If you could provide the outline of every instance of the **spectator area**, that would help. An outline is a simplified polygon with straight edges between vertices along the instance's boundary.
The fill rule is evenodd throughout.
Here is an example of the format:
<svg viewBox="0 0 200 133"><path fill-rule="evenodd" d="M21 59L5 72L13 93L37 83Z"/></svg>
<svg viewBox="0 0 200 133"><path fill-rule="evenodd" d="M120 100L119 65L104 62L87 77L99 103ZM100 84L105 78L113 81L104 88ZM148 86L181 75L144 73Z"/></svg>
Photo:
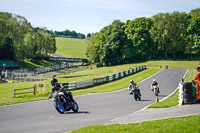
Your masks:
<svg viewBox="0 0 200 133"><path fill-rule="evenodd" d="M0 60L0 68L3 68L3 64L5 64L5 69L16 69L20 67L20 66L13 63L9 61Z"/></svg>

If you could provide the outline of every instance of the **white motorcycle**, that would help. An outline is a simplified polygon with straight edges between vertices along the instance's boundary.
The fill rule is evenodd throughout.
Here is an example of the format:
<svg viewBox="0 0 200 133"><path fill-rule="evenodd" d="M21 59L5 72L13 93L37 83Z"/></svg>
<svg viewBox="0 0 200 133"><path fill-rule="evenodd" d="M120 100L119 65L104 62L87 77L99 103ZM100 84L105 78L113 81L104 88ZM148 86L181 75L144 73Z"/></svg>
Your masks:
<svg viewBox="0 0 200 133"><path fill-rule="evenodd" d="M153 85L151 89L154 93L156 97L157 95L158 97L158 94L159 92L160 94L158 85Z"/></svg>

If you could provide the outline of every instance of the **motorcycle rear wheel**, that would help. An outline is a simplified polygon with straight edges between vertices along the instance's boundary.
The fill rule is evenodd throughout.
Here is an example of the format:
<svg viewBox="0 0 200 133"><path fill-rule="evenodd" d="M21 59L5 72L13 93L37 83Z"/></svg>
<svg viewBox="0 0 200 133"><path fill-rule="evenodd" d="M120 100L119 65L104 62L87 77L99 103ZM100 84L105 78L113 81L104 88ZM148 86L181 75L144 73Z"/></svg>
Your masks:
<svg viewBox="0 0 200 133"><path fill-rule="evenodd" d="M136 102L138 98L137 95L137 94L134 94L134 98Z"/></svg>

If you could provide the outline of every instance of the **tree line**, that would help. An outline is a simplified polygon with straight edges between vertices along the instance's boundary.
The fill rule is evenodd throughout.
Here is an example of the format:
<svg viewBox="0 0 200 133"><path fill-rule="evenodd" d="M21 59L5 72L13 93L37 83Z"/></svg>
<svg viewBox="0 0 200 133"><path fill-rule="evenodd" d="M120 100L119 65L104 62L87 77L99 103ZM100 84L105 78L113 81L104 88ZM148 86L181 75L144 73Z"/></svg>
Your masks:
<svg viewBox="0 0 200 133"><path fill-rule="evenodd" d="M49 53L54 53L56 50L56 45L55 38L53 32L46 29L47 28L32 27L32 25L22 16L9 13L5 12L0 12L0 60L4 60L21 61L27 58L31 58L37 56L46 55Z"/></svg>
<svg viewBox="0 0 200 133"><path fill-rule="evenodd" d="M63 31L59 32L61 31L54 31L54 35L57 37L63 37L72 38L85 39L85 35L81 33L77 33L77 32L73 30L71 31L67 29L68 30Z"/></svg>
<svg viewBox="0 0 200 133"><path fill-rule="evenodd" d="M155 15L150 18L141 17L133 20L129 20L125 23L118 20L114 20L113 23L103 28L98 32L87 38L88 45L86 54L89 59L92 63L96 63L97 65L102 66L115 65L128 62L140 61L156 59L186 59L190 60L195 59L199 59L200 55L200 8L192 10L188 14L184 12L177 12L177 11L170 13L159 13Z"/></svg>

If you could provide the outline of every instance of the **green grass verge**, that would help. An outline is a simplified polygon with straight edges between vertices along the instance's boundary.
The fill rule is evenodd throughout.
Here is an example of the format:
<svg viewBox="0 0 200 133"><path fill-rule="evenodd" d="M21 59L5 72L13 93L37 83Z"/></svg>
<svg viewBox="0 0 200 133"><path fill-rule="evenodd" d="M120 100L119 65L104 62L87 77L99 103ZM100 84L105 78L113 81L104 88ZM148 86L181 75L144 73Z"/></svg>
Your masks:
<svg viewBox="0 0 200 133"><path fill-rule="evenodd" d="M149 67L158 67L162 66L160 67L165 68L165 65L168 64L169 69L196 69L197 67L198 65L199 67L199 61L148 61L146 62L142 62L140 63L141 65L146 64L148 68Z"/></svg>
<svg viewBox="0 0 200 133"><path fill-rule="evenodd" d="M72 58L86 58L86 49L87 45L85 40L77 39L66 38L60 37L56 37L56 43L57 49L56 53L65 57Z"/></svg>
<svg viewBox="0 0 200 133"><path fill-rule="evenodd" d="M178 97L179 91L176 91L171 97L158 103L155 103L147 107L150 108L162 108L171 107L177 105L178 105Z"/></svg>
<svg viewBox="0 0 200 133"><path fill-rule="evenodd" d="M173 95L167 99L162 101L158 103L155 103L147 107L150 108L162 108L171 107L177 105L178 105L178 98L179 90L178 90L173 94L175 95ZM187 74L186 75L184 79L185 82L191 81L194 77L196 74L196 70L194 69L189 69Z"/></svg>
<svg viewBox="0 0 200 133"><path fill-rule="evenodd" d="M91 126L79 129L79 130L72 131L71 133L173 133L198 133L200 130L200 115L193 115L195 116L182 117L166 119L161 120L149 121L142 122L138 123L124 124L103 125L97 126Z"/></svg>

